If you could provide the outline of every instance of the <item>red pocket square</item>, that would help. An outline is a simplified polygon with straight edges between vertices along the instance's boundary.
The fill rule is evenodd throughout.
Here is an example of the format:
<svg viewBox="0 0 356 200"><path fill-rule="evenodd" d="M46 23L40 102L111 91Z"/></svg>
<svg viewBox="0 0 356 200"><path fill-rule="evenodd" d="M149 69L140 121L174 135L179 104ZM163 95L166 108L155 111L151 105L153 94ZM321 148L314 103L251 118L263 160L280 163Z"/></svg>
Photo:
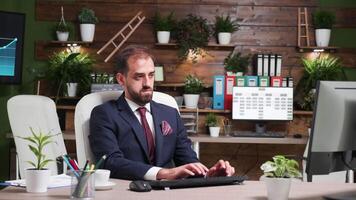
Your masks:
<svg viewBox="0 0 356 200"><path fill-rule="evenodd" d="M167 121L162 121L161 127L163 135L166 136L166 135L170 135L173 131L171 127Z"/></svg>

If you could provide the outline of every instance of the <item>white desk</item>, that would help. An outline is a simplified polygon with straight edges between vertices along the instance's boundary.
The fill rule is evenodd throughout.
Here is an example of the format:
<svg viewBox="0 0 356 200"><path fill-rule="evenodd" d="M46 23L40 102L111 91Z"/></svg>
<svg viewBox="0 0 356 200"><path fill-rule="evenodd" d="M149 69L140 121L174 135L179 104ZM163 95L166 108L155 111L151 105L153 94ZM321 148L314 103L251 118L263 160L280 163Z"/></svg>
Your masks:
<svg viewBox="0 0 356 200"><path fill-rule="evenodd" d="M128 190L129 181L119 180L112 180L118 184L112 190L104 191L96 191L95 199L102 200L116 199L120 200L185 200L201 199L208 200L217 200L221 199L226 200L267 200L267 194L264 182L256 181L245 181L243 185L237 185L213 187L195 188L180 189L164 191L165 190L154 191L143 193L132 192ZM323 199L323 195L330 195L340 193L352 193L356 194L356 189L355 184L348 184L344 183L336 184L296 182L292 182L289 199L308 200L316 200ZM24 188L11 188L9 187L0 191L0 199L13 200L30 200L37 199L41 200L60 199L69 199L70 188L49 189L47 193L34 194L26 192Z"/></svg>

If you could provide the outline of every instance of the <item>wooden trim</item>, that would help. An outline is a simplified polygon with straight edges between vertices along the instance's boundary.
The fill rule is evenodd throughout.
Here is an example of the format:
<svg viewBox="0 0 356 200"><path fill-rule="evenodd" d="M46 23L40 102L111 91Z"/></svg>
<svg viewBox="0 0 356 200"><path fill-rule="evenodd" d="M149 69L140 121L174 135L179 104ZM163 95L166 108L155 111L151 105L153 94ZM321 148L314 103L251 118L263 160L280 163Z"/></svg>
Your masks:
<svg viewBox="0 0 356 200"><path fill-rule="evenodd" d="M213 143L240 143L261 144L306 144L308 140L308 137L298 138L289 137L289 136L282 138L268 138L248 137L240 137L220 136L215 138L207 135L203 135L197 134L199 135L189 136L189 137L192 141L192 142Z"/></svg>

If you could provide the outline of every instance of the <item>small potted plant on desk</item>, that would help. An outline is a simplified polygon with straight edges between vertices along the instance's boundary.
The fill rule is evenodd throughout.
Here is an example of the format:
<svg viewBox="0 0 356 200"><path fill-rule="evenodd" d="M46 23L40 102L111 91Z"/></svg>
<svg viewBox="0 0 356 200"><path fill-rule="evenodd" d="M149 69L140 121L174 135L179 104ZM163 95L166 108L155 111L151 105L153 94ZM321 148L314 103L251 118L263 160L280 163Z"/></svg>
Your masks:
<svg viewBox="0 0 356 200"><path fill-rule="evenodd" d="M82 8L78 16L79 21L80 25L80 32L82 41L87 42L92 42L94 38L95 28L95 24L98 23L98 20L96 16L95 17L95 12L91 9L85 7L83 8Z"/></svg>
<svg viewBox="0 0 356 200"><path fill-rule="evenodd" d="M261 165L261 169L265 173L262 179L266 182L268 197L269 200L287 200L289 195L290 188L291 182L291 178L300 178L301 174L298 168L299 168L298 162L292 159L289 159L281 155L277 155L273 157L273 161L267 161Z"/></svg>
<svg viewBox="0 0 356 200"><path fill-rule="evenodd" d="M46 159L45 150L44 151L45 146L51 143L51 138L61 133L59 133L54 135L46 134L40 131L37 134L30 126L30 130L32 135L27 137L19 137L29 142L28 146L30 150L34 155L36 159L36 162L28 161L27 162L34 167L25 170L26 188L27 192L39 193L47 191L47 187L51 173L50 169L45 168L48 163L54 161L50 159Z"/></svg>
<svg viewBox="0 0 356 200"><path fill-rule="evenodd" d="M209 132L211 137L218 137L219 135L220 129L220 125L219 127L217 116L213 113L208 113L205 120L206 124L209 128Z"/></svg>
<svg viewBox="0 0 356 200"><path fill-rule="evenodd" d="M175 28L176 23L174 19L173 18L173 12L171 12L167 17L161 16L157 11L153 19L153 25L157 35L157 39L158 43L162 44L166 44L169 43L170 35L171 31Z"/></svg>
<svg viewBox="0 0 356 200"><path fill-rule="evenodd" d="M329 44L331 32L332 27L335 22L335 17L334 13L328 11L318 10L314 13L313 14L313 23L315 27L315 35L316 45L319 47L327 47Z"/></svg>
<svg viewBox="0 0 356 200"><path fill-rule="evenodd" d="M224 18L223 16L216 16L215 19L215 23L214 27L215 31L215 36L217 37L219 45L226 45L230 44L231 38L232 33L238 30L239 29L239 25L238 25L236 20L231 20L230 16L229 15Z"/></svg>
<svg viewBox="0 0 356 200"><path fill-rule="evenodd" d="M241 56L241 53L237 53L231 52L224 60L224 65L226 73L229 76L235 75L236 76L243 76L246 72L249 64L250 58L249 56Z"/></svg>
<svg viewBox="0 0 356 200"><path fill-rule="evenodd" d="M192 75L188 75L185 79L184 94L184 103L187 108L189 108L196 109L198 104L200 93L202 92L203 88L203 84L201 80L199 78Z"/></svg>

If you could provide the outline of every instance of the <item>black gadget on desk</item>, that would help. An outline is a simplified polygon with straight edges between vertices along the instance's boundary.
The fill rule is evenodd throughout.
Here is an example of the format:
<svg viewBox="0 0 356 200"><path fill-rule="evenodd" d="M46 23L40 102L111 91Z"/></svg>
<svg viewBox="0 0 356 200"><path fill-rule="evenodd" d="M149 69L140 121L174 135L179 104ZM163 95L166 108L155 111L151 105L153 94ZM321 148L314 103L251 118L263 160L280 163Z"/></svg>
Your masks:
<svg viewBox="0 0 356 200"><path fill-rule="evenodd" d="M141 180L138 180L130 182L129 187L129 188L131 191L140 192L147 192L151 191L152 188L148 181Z"/></svg>
<svg viewBox="0 0 356 200"><path fill-rule="evenodd" d="M155 190L160 190L168 188L171 189L182 188L201 187L212 186L229 185L240 184L245 180L247 179L247 176L232 176L228 177L210 177L204 178L206 177L191 178L172 180L142 181L134 181L130 183L130 190L140 192L146 192L151 190L151 188Z"/></svg>

